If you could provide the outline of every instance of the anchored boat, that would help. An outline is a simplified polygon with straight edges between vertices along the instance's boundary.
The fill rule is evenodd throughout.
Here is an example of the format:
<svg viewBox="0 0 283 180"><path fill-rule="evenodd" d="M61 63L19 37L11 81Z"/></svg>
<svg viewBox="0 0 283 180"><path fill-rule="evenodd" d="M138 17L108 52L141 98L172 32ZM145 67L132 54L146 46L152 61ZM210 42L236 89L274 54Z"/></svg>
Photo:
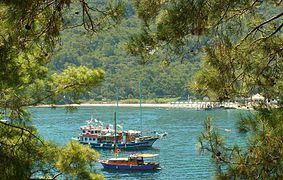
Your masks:
<svg viewBox="0 0 283 180"><path fill-rule="evenodd" d="M160 166L161 165L157 162L149 161L151 162L146 162L145 163L144 158L150 158L158 156L158 154L135 154L133 155L128 156L130 157L123 158L119 158L117 157L106 160L100 160L99 162L103 165L104 169L113 170L157 170L161 169Z"/></svg>
<svg viewBox="0 0 283 180"><path fill-rule="evenodd" d="M91 119L86 126L81 126L80 128L82 132L77 139L83 144L89 144L92 148L115 149L116 145L118 147L116 148L123 149L146 148L151 147L155 141L162 138L168 134L166 132L161 134L157 132L147 135L143 135L141 131L132 130L128 130L124 131L120 126L116 124L116 111L114 114L114 127L107 125L104 127L102 122L92 118ZM142 128L142 119L141 96L141 91L140 94L140 108L141 130ZM118 98L117 100L117 107L118 105ZM117 127L120 128L121 129L117 129ZM116 144L115 143L116 140Z"/></svg>
<svg viewBox="0 0 283 180"><path fill-rule="evenodd" d="M168 134L164 133L160 134L156 132L150 135L142 135L141 131L132 130L128 130L124 131L122 128L118 129L116 129L116 119L114 123L114 129L113 127L108 125L104 126L102 125L104 124L99 121L95 120L90 120L92 121L88 121L88 125L82 126L80 128L82 132L76 140L83 144L88 144L92 146L94 148L113 149L115 148L115 138L116 136L117 143L117 147L121 149L126 149L143 148L152 147L153 143L157 140L162 138Z"/></svg>

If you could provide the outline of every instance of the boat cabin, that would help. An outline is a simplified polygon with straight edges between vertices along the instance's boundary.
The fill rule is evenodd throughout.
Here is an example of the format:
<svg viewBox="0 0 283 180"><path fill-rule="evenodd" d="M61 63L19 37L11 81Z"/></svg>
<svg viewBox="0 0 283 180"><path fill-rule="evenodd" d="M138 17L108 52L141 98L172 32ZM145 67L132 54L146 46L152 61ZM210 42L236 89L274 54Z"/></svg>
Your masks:
<svg viewBox="0 0 283 180"><path fill-rule="evenodd" d="M158 154L134 154L136 155L132 155L126 158L113 158L106 160L102 160L98 161L107 169L118 170L156 170L160 169L159 163L155 162L144 162L144 158L148 158L158 156Z"/></svg>
<svg viewBox="0 0 283 180"><path fill-rule="evenodd" d="M144 161L142 157L133 157L129 156L128 158L112 158L108 160L108 163L114 165L129 165L133 166L142 165L144 164Z"/></svg>

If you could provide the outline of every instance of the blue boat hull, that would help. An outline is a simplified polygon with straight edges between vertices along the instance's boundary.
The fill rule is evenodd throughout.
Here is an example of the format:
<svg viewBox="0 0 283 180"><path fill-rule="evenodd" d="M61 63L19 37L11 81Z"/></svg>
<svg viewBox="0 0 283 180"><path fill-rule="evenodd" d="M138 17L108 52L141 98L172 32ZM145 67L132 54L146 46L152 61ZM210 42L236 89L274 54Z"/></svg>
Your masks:
<svg viewBox="0 0 283 180"><path fill-rule="evenodd" d="M145 148L152 147L153 143L159 138L152 138L152 139L141 141L143 142L133 142L124 144L120 143L117 144L119 149L130 149ZM80 142L83 144L87 144L91 145L92 148L101 149L114 149L114 143L86 143Z"/></svg>
<svg viewBox="0 0 283 180"><path fill-rule="evenodd" d="M149 170L158 170L159 168L159 164L154 164L138 165L131 165L133 166L127 165L116 165L112 164L100 163L103 165L104 169L111 170L142 170L140 171Z"/></svg>

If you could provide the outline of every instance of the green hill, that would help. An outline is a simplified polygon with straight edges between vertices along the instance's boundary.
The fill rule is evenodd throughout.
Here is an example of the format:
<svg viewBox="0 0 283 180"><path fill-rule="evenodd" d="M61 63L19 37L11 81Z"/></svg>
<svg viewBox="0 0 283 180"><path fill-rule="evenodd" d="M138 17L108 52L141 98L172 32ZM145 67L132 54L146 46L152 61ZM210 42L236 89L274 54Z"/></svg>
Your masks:
<svg viewBox="0 0 283 180"><path fill-rule="evenodd" d="M101 86L95 88L80 99L89 99L100 100L104 99L111 100L115 100L117 96L117 90L119 94L119 99L126 99L139 98L139 81L142 85L142 93L144 99L164 98L170 98L179 97L185 99L191 93L187 87L199 66L200 55L195 53L191 50L190 55L184 55L182 60L178 57L167 57L167 55L155 57L144 66L140 58L129 55L126 50L126 45L131 35L140 32L140 21L135 14L133 6L128 1L127 8L127 14L125 19L116 27L103 32L92 34L86 31L83 27L69 28L64 30L61 34L61 42L58 46L51 62L50 67L52 71L61 71L68 66L75 66L84 65L93 68L101 68L106 72L106 76L105 80ZM67 12L66 15L67 20L65 26L74 25L76 21L76 13L73 9L73 12ZM168 67L168 58L175 58L173 63L172 61ZM196 47L194 44L187 46L191 49Z"/></svg>

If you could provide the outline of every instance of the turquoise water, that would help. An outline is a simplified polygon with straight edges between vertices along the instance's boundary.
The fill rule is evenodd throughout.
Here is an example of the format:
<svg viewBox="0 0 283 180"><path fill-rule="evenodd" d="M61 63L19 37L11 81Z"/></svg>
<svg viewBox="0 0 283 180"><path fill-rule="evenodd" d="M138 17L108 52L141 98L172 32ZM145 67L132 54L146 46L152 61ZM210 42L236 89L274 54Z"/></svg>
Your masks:
<svg viewBox="0 0 283 180"><path fill-rule="evenodd" d="M119 179L123 180L142 179L162 180L167 179L213 179L213 167L211 163L209 154L199 154L196 149L197 141L199 135L203 128L203 122L208 116L212 117L214 122L218 127L220 131L226 138L227 142L232 143L238 143L243 144L242 137L236 133L235 124L236 120L248 113L247 111L235 110L222 110L200 111L189 109L144 108L142 115L143 122L141 125L140 116L140 112L139 108L125 108L119 107L117 117L117 123L123 125L125 129L139 129L143 127L144 132L151 131L168 132L167 137L154 143L152 148L141 151L144 153L157 153L161 155L154 160L160 162L162 170L154 172L117 172L105 171L100 164L96 165L97 171L103 173L106 179ZM114 107L82 107L72 113L68 112L63 108L58 108L54 109L48 108L32 108L33 116L33 120L39 131L40 135L46 139L52 140L61 145L66 144L72 137L76 137L80 132L79 127L85 124L86 120L90 119L91 115L105 123L109 123L113 124L113 112L118 109ZM114 153L110 150L99 150L102 159L113 157ZM121 157L132 153L132 151L126 151L121 153ZM225 129L231 129L231 132L226 132Z"/></svg>

